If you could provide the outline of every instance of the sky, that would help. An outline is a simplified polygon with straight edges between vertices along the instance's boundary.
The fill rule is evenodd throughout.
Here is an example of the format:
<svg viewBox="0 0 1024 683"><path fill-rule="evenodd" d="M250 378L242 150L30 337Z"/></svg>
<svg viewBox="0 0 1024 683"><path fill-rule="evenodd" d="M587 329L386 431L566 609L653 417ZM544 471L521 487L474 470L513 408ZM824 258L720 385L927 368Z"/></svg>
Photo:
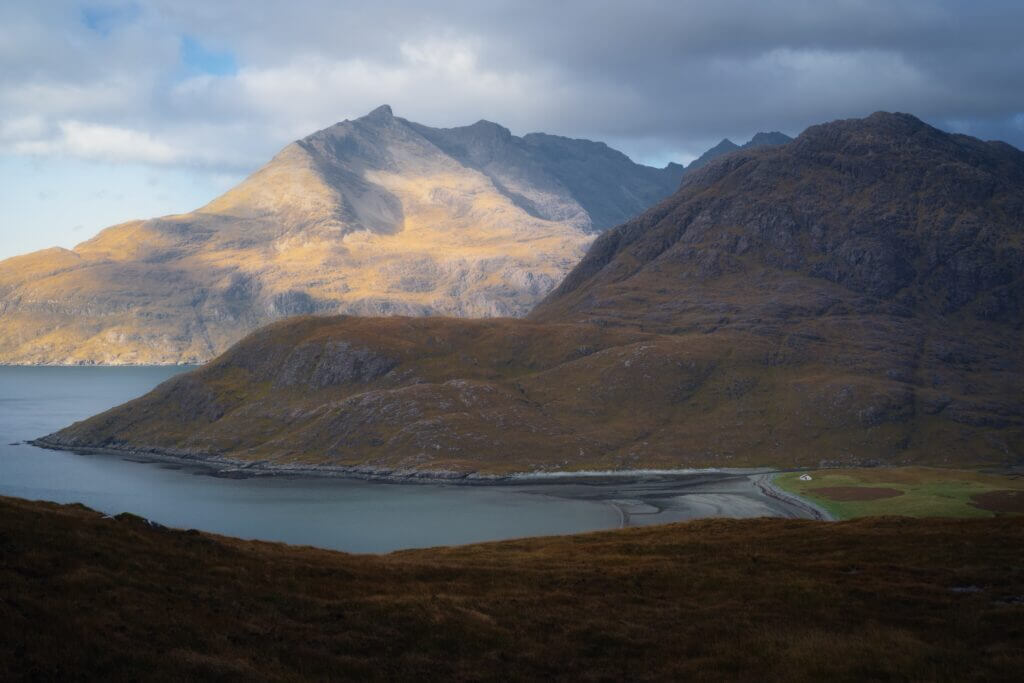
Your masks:
<svg viewBox="0 0 1024 683"><path fill-rule="evenodd" d="M503 124L517 134L539 131L605 141L639 162L661 166L670 161L685 163L726 137L742 144L759 130L799 134L807 125L884 110L909 112L942 129L1024 145L1024 2L988 0L715 0L561 0L419 0L346 2L341 0L152 0L140 1L0 0L0 259L52 245L70 247L113 223L195 209L241 180L289 142L344 119L358 117L387 102L399 116L432 126L466 125L483 118Z"/></svg>

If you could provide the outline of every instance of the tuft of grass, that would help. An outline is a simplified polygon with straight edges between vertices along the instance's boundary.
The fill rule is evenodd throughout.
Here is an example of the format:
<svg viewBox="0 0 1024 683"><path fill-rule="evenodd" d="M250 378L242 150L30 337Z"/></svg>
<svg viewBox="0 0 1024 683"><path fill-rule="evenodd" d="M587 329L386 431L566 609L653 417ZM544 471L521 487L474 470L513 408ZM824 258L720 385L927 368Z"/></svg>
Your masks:
<svg viewBox="0 0 1024 683"><path fill-rule="evenodd" d="M944 517L975 518L994 517L997 513L972 505L972 496L996 490L1024 490L1024 478L971 471L920 467L897 468L859 468L814 470L806 472L813 478L810 482L798 479L804 472L788 472L776 475L774 481L779 487L810 500L823 507L840 520L869 516L894 515L917 517ZM835 501L817 490L836 486L849 487L886 487L901 491L902 495L872 500L852 501Z"/></svg>

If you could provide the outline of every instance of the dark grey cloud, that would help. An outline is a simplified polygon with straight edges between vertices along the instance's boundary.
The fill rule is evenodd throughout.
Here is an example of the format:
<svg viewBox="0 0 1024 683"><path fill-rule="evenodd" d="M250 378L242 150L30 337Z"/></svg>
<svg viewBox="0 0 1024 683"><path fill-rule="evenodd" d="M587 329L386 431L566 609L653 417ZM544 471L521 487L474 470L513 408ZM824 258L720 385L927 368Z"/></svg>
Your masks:
<svg viewBox="0 0 1024 683"><path fill-rule="evenodd" d="M264 159L284 142L341 119L358 116L386 101L401 115L433 125L457 125L488 117L522 133L538 130L607 140L636 157L662 161L696 155L725 136L743 140L759 130L780 130L794 135L812 123L888 110L911 112L940 127L1024 145L1024 40L1024 2L899 0L656 2L650 0L535 2L338 2L331 0L293 0L289 2L153 0L149 2L90 2L4 3L0 19L0 148L12 153L66 155L241 170ZM185 39L214 55L230 56L238 71L206 74L183 68L181 49Z"/></svg>

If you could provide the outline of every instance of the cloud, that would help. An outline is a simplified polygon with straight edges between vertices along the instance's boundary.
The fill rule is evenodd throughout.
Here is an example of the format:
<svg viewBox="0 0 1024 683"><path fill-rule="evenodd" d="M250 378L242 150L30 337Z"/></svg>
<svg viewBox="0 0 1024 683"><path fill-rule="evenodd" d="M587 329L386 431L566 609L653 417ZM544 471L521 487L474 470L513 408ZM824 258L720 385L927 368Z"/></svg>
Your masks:
<svg viewBox="0 0 1024 683"><path fill-rule="evenodd" d="M21 141L14 144L11 151L19 154L34 155L64 154L83 159L120 162L141 162L155 164L173 164L186 158L187 154L145 132L112 126L90 124L72 120L61 122L58 126L60 135L54 139Z"/></svg>
<svg viewBox="0 0 1024 683"><path fill-rule="evenodd" d="M9 140L21 140L41 137L45 132L45 123L41 116L28 115L4 121L0 121L0 141Z"/></svg>
<svg viewBox="0 0 1024 683"><path fill-rule="evenodd" d="M432 3L381 0L357 5L330 0L248 1L153 0L147 3L54 1L45 3L5 3L0 9L0 144L8 151L173 165L200 165L230 173L256 166L289 141L345 118L354 118L387 101L398 115L432 125L460 125L487 117L520 132L543 131L605 140L634 156L662 160L695 156L725 136L744 140L758 130L777 129L792 134L823 120L864 115L879 109L909 111L936 125L1024 144L1024 43L1018 38L1024 10L1020 2L935 0L740 1L545 2L444 0Z"/></svg>

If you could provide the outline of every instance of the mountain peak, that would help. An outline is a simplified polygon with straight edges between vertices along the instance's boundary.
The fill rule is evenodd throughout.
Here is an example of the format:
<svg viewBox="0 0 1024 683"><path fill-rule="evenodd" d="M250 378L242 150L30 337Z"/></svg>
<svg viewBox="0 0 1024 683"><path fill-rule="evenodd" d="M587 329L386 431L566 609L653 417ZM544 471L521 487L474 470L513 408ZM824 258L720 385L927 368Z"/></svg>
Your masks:
<svg viewBox="0 0 1024 683"><path fill-rule="evenodd" d="M945 133L910 114L878 111L865 118L838 120L809 127L797 139L797 144L803 151L841 150L845 153L863 155L904 152L911 146L923 154L929 155L939 153L956 156L966 152L965 136L957 136Z"/></svg>
<svg viewBox="0 0 1024 683"><path fill-rule="evenodd" d="M739 145L726 138L703 154L687 166L687 170L691 171L699 169L714 159L737 150L761 147L782 145L792 142L792 138L778 131L771 132L758 132L745 144Z"/></svg>
<svg viewBox="0 0 1024 683"><path fill-rule="evenodd" d="M693 161L686 167L689 172L705 165L715 158L736 150L741 148L726 137L716 145L705 152L700 157Z"/></svg>
<svg viewBox="0 0 1024 683"><path fill-rule="evenodd" d="M391 106L387 104L382 104L363 117L364 119L375 120L389 120L393 118L393 114Z"/></svg>
<svg viewBox="0 0 1024 683"><path fill-rule="evenodd" d="M919 128L927 126L922 120L911 114L900 112L877 111L864 119L864 123L869 124L901 125L915 128Z"/></svg>
<svg viewBox="0 0 1024 683"><path fill-rule="evenodd" d="M778 131L773 131L769 132L757 132L744 146L745 148L767 146L771 146L785 144L792 141L792 138Z"/></svg>
<svg viewBox="0 0 1024 683"><path fill-rule="evenodd" d="M397 117L386 103L359 117L343 120L290 143L244 181L193 213L113 226L72 252L38 254L0 263L0 362L176 363L204 361L258 326L287 315L323 313L489 316L522 316L565 275L597 231L621 223L675 191L681 174L640 166L596 143L546 137L527 142L490 120L442 130ZM46 302L57 298L64 303L58 311ZM89 297L104 291L102 305Z"/></svg>
<svg viewBox="0 0 1024 683"><path fill-rule="evenodd" d="M498 137L505 138L511 138L511 131L500 124L483 119L481 119L467 128L479 133L488 132Z"/></svg>

